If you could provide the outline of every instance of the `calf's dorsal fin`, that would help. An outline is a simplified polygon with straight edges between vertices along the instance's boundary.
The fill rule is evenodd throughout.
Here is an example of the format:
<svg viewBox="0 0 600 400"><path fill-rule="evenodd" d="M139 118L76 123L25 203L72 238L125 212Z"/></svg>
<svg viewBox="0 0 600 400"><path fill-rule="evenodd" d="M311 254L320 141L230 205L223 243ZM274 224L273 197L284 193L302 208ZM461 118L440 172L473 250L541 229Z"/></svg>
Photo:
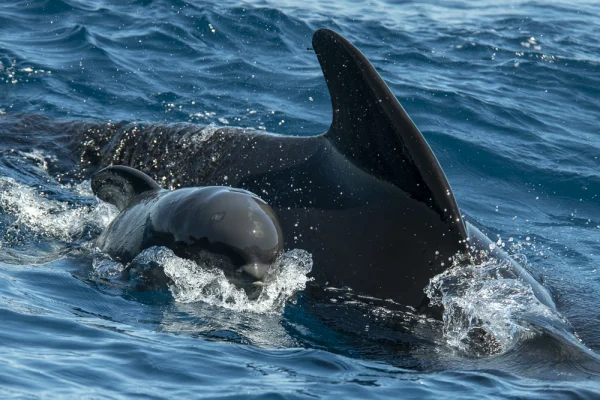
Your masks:
<svg viewBox="0 0 600 400"><path fill-rule="evenodd" d="M448 182L436 158L423 136L373 66L357 48L339 34L327 29L318 29L313 36L313 47L317 55L327 83L332 101L333 119L326 136L339 152L349 159L353 164L380 179L396 186L412 198L425 204L439 214L444 224L462 240L468 237L457 205Z"/></svg>
<svg viewBox="0 0 600 400"><path fill-rule="evenodd" d="M126 208L134 197L146 191L157 190L161 189L160 185L147 175L140 171L130 167L119 165L106 167L94 174L91 181L92 190L97 197L104 201L114 205L121 211Z"/></svg>

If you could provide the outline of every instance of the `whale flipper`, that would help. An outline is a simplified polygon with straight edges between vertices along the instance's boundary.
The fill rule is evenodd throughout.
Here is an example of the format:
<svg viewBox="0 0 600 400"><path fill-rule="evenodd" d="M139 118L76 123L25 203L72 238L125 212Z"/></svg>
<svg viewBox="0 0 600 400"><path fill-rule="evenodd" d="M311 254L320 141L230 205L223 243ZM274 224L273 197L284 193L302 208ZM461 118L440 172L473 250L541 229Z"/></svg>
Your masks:
<svg viewBox="0 0 600 400"><path fill-rule="evenodd" d="M126 166L119 165L115 166L110 166L103 169L94 174L91 181L92 190L97 197L104 201L114 205L121 211L127 207L127 206L134 197L144 192L152 190L158 190L162 188L151 178L142 172Z"/></svg>
<svg viewBox="0 0 600 400"><path fill-rule="evenodd" d="M360 168L378 178L399 187L415 200L425 203L437 212L450 230L456 231L458 238L466 239L467 235L460 212L447 180L437 160L423 136L373 66L359 50L339 34L327 29L318 29L313 36L313 47L317 55L328 86L332 102L333 116L332 124L326 135L338 150Z"/></svg>

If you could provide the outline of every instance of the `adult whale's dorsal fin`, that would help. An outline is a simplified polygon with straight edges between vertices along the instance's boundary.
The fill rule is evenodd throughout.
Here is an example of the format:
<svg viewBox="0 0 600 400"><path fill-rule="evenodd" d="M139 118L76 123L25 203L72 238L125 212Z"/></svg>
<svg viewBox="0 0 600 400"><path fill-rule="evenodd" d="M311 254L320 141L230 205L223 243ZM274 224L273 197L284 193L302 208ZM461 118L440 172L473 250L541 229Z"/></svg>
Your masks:
<svg viewBox="0 0 600 400"><path fill-rule="evenodd" d="M332 101L333 117L331 127L325 135L338 151L350 160L353 164L380 179L396 186L412 198L427 205L439 214L444 224L462 240L468 237L457 205L447 180L437 160L425 139L372 65L360 51L342 36L328 29L318 29L313 36L313 47L317 55L327 83Z"/></svg>
<svg viewBox="0 0 600 400"><path fill-rule="evenodd" d="M161 189L160 185L144 173L131 167L118 165L116 166L110 166L103 169L94 174L91 181L91 186L94 193L97 197L104 201L114 205L120 210L125 209L134 197L146 191L157 190Z"/></svg>

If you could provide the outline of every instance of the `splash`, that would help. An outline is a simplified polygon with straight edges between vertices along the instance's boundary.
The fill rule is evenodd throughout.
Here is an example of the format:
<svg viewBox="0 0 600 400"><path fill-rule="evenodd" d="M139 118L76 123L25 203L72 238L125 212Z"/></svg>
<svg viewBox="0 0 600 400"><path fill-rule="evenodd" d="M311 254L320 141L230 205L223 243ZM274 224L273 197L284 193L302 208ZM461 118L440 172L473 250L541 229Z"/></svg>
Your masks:
<svg viewBox="0 0 600 400"><path fill-rule="evenodd" d="M0 207L4 213L11 215L14 219L6 229L5 239L17 242L28 233L40 238L51 238L66 242L70 242L84 237L89 234L103 230L117 214L116 209L105 203L86 205L72 202L53 199L43 192L18 182L10 177L0 177ZM67 189L72 196L92 198L89 182L85 182L71 187L61 185L61 189Z"/></svg>
<svg viewBox="0 0 600 400"><path fill-rule="evenodd" d="M0 61L0 82L3 82L13 84L28 82L36 76L40 76L44 74L50 74L53 72L41 69L36 69L29 67L17 68L17 60L11 60L6 67L3 62Z"/></svg>
<svg viewBox="0 0 600 400"><path fill-rule="evenodd" d="M125 268L123 264L113 260L111 257L97 249L92 249L91 254L93 255L92 268L93 266L94 275L101 278L107 278L118 277L122 273Z"/></svg>
<svg viewBox="0 0 600 400"><path fill-rule="evenodd" d="M165 273L172 281L170 289L176 301L182 303L188 303L200 301L236 311L248 311L261 314L281 313L287 300L299 291L303 290L310 279L306 276L312 270L312 257L307 251L297 249L289 251L283 254L274 262L269 273L270 278L266 279L258 298L251 300L243 289L237 287L227 279L221 270L213 268L209 265L199 265L193 261L177 257L170 249L163 247L153 247L143 251L131 262L139 264L157 264L163 268ZM114 264L103 259L96 263L99 272L111 274L116 270Z"/></svg>
<svg viewBox="0 0 600 400"><path fill-rule="evenodd" d="M531 286L517 276L508 260L500 260L488 257L475 264L465 265L458 259L452 267L433 278L425 289L432 305L443 306L443 333L446 340L451 346L476 356L504 353L518 342L540 333L539 319L547 321L548 325L563 324L567 323L561 315L543 304L537 299Z"/></svg>

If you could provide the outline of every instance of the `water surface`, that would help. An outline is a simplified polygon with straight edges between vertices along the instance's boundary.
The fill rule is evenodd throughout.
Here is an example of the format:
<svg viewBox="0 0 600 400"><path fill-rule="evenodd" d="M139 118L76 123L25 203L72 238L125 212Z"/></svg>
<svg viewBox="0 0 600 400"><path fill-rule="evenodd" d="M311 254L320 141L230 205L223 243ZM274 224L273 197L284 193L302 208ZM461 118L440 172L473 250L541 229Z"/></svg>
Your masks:
<svg viewBox="0 0 600 400"><path fill-rule="evenodd" d="M0 5L0 307L4 327L0 332L0 391L3 397L171 398L176 396L218 398L440 398L594 398L600 395L600 211L600 109L599 6L594 2L479 1L411 2L379 1L212 1L148 0L131 2L48 0L7 2ZM313 135L326 131L332 118L329 95L311 44L312 33L321 26L334 29L349 39L371 60L431 145L450 181L462 211L524 264L553 294L558 312L539 306L521 281L498 279L502 265L477 265L465 271L437 276L431 289L442 288L444 304L455 309L444 323L367 299L349 298L341 292L337 303L318 304L301 293L302 281L286 280L284 301L254 305L241 298L230 304L186 289L185 283L174 291L139 292L105 279L113 265L93 250L93 240L116 212L92 197L87 181L60 180L58 174L75 168L59 132L41 129L34 121L137 121L247 127L280 134ZM477 340L480 327L492 337L482 343Z"/></svg>

